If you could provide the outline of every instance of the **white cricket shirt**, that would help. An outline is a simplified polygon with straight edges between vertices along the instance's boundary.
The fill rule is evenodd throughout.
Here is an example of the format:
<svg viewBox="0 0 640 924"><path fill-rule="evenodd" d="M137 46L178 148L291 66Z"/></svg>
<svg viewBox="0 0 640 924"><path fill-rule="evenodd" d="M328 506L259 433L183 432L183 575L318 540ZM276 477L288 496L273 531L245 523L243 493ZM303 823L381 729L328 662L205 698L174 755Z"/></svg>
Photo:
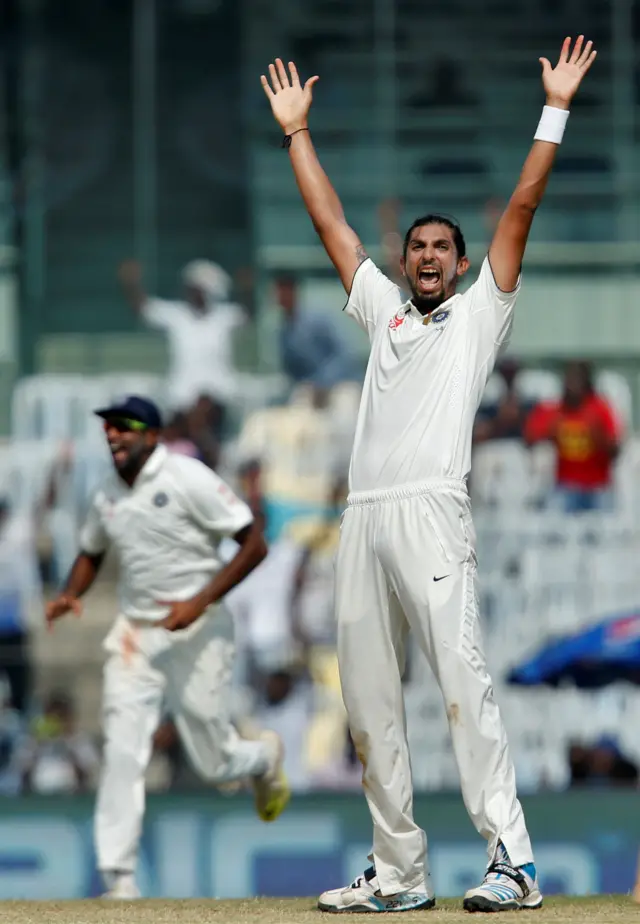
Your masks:
<svg viewBox="0 0 640 924"><path fill-rule="evenodd" d="M234 535L254 520L251 511L218 476L199 461L185 456L172 454L163 446L158 446L148 460L131 488L113 472L96 493L80 536L80 547L84 552L94 555L102 553L112 544L119 558L119 594L121 611L126 617L156 621L167 616L168 608L156 602L187 600L202 590L224 563L217 547L223 538Z"/></svg>
<svg viewBox="0 0 640 924"><path fill-rule="evenodd" d="M399 289L368 259L358 268L345 309L369 335L371 348L359 411L350 469L350 490L366 491L441 478L464 480L470 471L473 423L483 392L501 348L508 342L520 280L513 292L503 293L496 284L486 257L477 280L466 292L452 296L425 319Z"/></svg>
<svg viewBox="0 0 640 924"><path fill-rule="evenodd" d="M232 303L221 303L202 314L196 313L187 303L178 301L174 302L153 298L146 301L142 309L142 316L149 325L164 330L168 338L170 365L167 385L169 401L175 409L188 409L203 394L224 403L235 398L237 390L237 378L233 357L233 334L235 329L244 323L245 316L240 306Z"/></svg>

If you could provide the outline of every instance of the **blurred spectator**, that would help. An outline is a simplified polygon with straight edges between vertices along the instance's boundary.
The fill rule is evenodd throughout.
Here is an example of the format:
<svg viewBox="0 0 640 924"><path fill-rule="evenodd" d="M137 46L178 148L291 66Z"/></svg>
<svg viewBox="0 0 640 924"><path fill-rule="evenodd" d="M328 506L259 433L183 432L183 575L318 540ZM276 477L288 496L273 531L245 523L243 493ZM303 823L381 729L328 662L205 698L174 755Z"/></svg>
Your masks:
<svg viewBox="0 0 640 924"><path fill-rule="evenodd" d="M230 301L231 278L219 265L204 260L190 262L183 270L184 296L183 301L170 301L148 296L143 287L141 265L134 261L126 261L119 268L119 278L126 298L149 326L164 330L169 341L170 363L167 385L167 397L172 410L191 414L199 400L207 403L206 426L211 428L218 441L223 435L226 405L236 397L237 377L233 356L233 333L246 319L246 313L240 306ZM202 422L201 414L190 426L191 434Z"/></svg>
<svg viewBox="0 0 640 924"><path fill-rule="evenodd" d="M196 447L198 458L212 469L217 469L220 451L221 432L224 419L221 415L221 406L208 396L201 394L187 415L187 428L188 438Z"/></svg>
<svg viewBox="0 0 640 924"><path fill-rule="evenodd" d="M189 765L176 728L171 716L166 716L161 722L154 735L152 755L145 776L145 782L148 791L160 792L175 788L182 789L201 785L201 782Z"/></svg>
<svg viewBox="0 0 640 924"><path fill-rule="evenodd" d="M18 712L25 713L29 704L31 685L31 670L29 644L29 614L41 608L42 590L37 558L37 540L35 516L29 512L12 511L8 497L0 498L0 672L5 675L9 686L11 703Z"/></svg>
<svg viewBox="0 0 640 924"><path fill-rule="evenodd" d="M198 446L190 439L189 428L189 417L183 412L178 412L172 417L163 430L162 439L163 442L171 452L184 455L195 458L199 457Z"/></svg>
<svg viewBox="0 0 640 924"><path fill-rule="evenodd" d="M292 607L293 630L296 637L306 646L322 645L336 647L336 625L333 605L335 570L335 559L339 540L341 515L346 506L347 482L341 478L336 483L332 491L325 517L301 542L301 552L295 579Z"/></svg>
<svg viewBox="0 0 640 924"><path fill-rule="evenodd" d="M32 724L30 736L22 746L20 760L23 776L24 790L40 794L64 793L68 794L81 792L92 788L99 765L98 751L89 736L77 730L75 710L71 698L65 694L56 692L49 695L42 713Z"/></svg>
<svg viewBox="0 0 640 924"><path fill-rule="evenodd" d="M20 754L20 749L24 739L24 723L19 713L11 706L10 691L7 681L3 679L0 683L0 796L11 796L19 794L22 789L22 775L19 758Z"/></svg>
<svg viewBox="0 0 640 924"><path fill-rule="evenodd" d="M613 503L612 486L613 464L620 447L620 429L613 412L606 400L594 391L591 366L585 362L574 362L567 365L564 381L564 394L560 401L542 402L533 409L526 423L525 436L529 446L541 441L551 441L556 446L557 456L555 504L568 513L599 509L610 509Z"/></svg>
<svg viewBox="0 0 640 924"><path fill-rule="evenodd" d="M597 741L592 747L573 742L569 748L569 759L571 778L571 786L626 786L637 787L639 778L638 767L623 755L615 739L606 736Z"/></svg>
<svg viewBox="0 0 640 924"><path fill-rule="evenodd" d="M504 392L494 405L483 404L477 416L474 431L474 443L480 443L488 440L505 439L521 439L524 434L525 423L531 408L522 399L518 393L516 382L517 375L520 370L520 364L514 359L505 359L496 367L496 373L503 379L505 386Z"/></svg>
<svg viewBox="0 0 640 924"><path fill-rule="evenodd" d="M293 277L283 275L275 279L276 299L282 313L282 325L280 331L280 350L282 369L294 384L309 382L319 388L328 389L340 382L357 380L360 372L357 361L341 336L329 312L307 310L301 306L297 282Z"/></svg>
<svg viewBox="0 0 640 924"><path fill-rule="evenodd" d="M363 769L345 720L345 728L343 736L338 740L339 750L337 758L330 761L313 775L313 786L323 790L361 790Z"/></svg>
<svg viewBox="0 0 640 924"><path fill-rule="evenodd" d="M237 652L236 676L241 683L252 684L254 670L263 673L267 665L284 658L293 659L298 647L294 641L291 622L291 603L296 569L301 553L297 544L286 537L281 537L270 546L268 557L241 583L227 595L226 602L234 617Z"/></svg>
<svg viewBox="0 0 640 924"><path fill-rule="evenodd" d="M311 528L323 520L336 470L344 465L345 447L336 431L336 424L328 403L332 393L322 389L300 385L295 391L289 404L285 406L263 408L249 415L245 421L237 442L237 452L241 462L260 463L260 490L266 524L265 528L268 541L272 543L295 522L303 522Z"/></svg>
<svg viewBox="0 0 640 924"><path fill-rule="evenodd" d="M238 468L239 491L249 506L255 518L264 518L264 500L262 488L262 468L260 462L254 459L250 459Z"/></svg>
<svg viewBox="0 0 640 924"><path fill-rule="evenodd" d="M305 741L309 724L313 713L313 692L307 679L299 667L285 656L269 665L259 684L259 696L255 716L258 727L268 728L277 732L283 741L285 752L284 766L291 786L294 791L300 791L308 788L310 782L305 760Z"/></svg>

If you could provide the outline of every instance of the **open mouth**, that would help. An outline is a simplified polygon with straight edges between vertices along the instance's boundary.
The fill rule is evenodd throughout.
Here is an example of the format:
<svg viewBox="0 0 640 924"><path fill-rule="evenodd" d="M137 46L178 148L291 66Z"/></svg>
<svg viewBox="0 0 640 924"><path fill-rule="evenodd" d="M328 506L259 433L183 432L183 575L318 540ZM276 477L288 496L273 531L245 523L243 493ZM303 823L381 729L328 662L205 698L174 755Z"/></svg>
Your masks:
<svg viewBox="0 0 640 924"><path fill-rule="evenodd" d="M423 267L418 274L418 285L421 291L428 292L433 291L439 287L440 281L440 274L438 270L433 267Z"/></svg>
<svg viewBox="0 0 640 924"><path fill-rule="evenodd" d="M119 443L110 443L110 449L114 463L118 465L124 464L128 457L128 450Z"/></svg>

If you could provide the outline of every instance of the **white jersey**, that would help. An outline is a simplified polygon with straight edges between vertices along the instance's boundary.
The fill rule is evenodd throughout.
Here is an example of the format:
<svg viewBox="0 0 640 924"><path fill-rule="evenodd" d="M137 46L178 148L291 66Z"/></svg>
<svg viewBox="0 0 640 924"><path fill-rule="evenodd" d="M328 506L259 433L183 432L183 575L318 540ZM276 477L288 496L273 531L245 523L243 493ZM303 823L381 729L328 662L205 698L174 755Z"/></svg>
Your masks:
<svg viewBox="0 0 640 924"><path fill-rule="evenodd" d="M175 409L188 409L203 394L224 403L236 397L237 379L233 356L233 334L236 328L244 323L245 315L240 306L232 303L219 303L203 314L196 313L186 302L174 302L153 298L143 304L142 316L149 325L166 331L168 338L170 365L168 384L169 400Z"/></svg>
<svg viewBox="0 0 640 924"><path fill-rule="evenodd" d="M477 280L465 293L452 296L429 316L424 318L400 290L368 259L356 271L346 310L370 336L371 349L359 412L350 469L350 490L365 491L437 479L465 480L470 470L473 422L487 381L500 350L508 341L520 280L513 292L503 293L495 283L489 262L485 257Z"/></svg>
<svg viewBox="0 0 640 924"><path fill-rule="evenodd" d="M224 537L234 535L253 521L252 512L217 475L196 459L170 454L164 446L157 446L131 488L113 472L96 494L80 536L80 548L89 555L101 554L112 544L120 558L119 591L121 612L129 618L157 621L168 615L168 608L157 602L186 600L201 591L223 565L218 546Z"/></svg>

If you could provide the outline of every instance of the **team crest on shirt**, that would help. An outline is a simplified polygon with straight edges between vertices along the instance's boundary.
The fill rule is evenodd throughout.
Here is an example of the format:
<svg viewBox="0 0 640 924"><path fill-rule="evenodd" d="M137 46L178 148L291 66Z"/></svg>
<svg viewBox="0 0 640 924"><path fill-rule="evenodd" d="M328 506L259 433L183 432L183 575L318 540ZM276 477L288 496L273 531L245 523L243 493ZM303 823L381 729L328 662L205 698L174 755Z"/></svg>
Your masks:
<svg viewBox="0 0 640 924"><path fill-rule="evenodd" d="M440 325L447 320L451 313L449 309L444 310L435 312L423 320L423 325L426 325L430 323Z"/></svg>
<svg viewBox="0 0 640 924"><path fill-rule="evenodd" d="M166 506L169 502L169 498L167 494L163 492L158 492L153 498L153 503L156 507L160 508Z"/></svg>
<svg viewBox="0 0 640 924"><path fill-rule="evenodd" d="M396 330L403 325L406 315L404 308L401 308L399 312L393 316L389 322L389 330Z"/></svg>

